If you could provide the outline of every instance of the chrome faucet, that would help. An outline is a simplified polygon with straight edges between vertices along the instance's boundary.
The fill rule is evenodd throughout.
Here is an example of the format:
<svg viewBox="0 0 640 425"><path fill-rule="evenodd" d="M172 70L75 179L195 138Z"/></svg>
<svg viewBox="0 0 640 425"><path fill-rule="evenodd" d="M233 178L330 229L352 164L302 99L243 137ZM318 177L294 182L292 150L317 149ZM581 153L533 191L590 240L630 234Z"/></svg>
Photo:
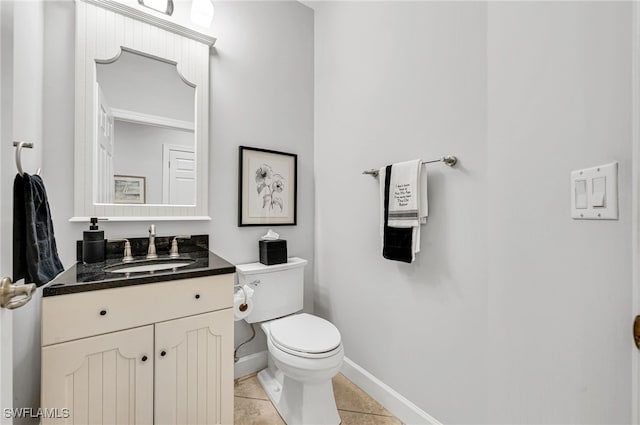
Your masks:
<svg viewBox="0 0 640 425"><path fill-rule="evenodd" d="M178 251L178 240L181 239L191 239L191 235L177 235L179 236L175 236L172 242L170 252L170 258L179 258L180 256L179 252Z"/></svg>
<svg viewBox="0 0 640 425"><path fill-rule="evenodd" d="M148 253L146 257L148 259L155 259L158 257L156 252L155 241L156 233L156 229L154 224L151 224L149 228L149 242Z"/></svg>
<svg viewBox="0 0 640 425"><path fill-rule="evenodd" d="M124 263L128 263L134 261L134 259L132 255L131 245L129 240L124 238L120 238L118 239L109 239L108 242L125 242L124 247L124 252L122 262Z"/></svg>

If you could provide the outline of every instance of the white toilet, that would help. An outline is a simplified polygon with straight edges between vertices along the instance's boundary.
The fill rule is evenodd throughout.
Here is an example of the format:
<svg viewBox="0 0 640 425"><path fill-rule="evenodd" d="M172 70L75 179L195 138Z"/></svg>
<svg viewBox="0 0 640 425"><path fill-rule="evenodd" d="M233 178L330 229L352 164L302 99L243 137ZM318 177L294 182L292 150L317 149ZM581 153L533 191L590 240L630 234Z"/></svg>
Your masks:
<svg viewBox="0 0 640 425"><path fill-rule="evenodd" d="M258 379L285 422L289 425L301 424L308 425L335 425L341 423L336 406L331 380L340 370L344 356L340 333L334 325L325 319L306 313L294 314L303 308L304 267L308 261L292 256L287 263L269 266L258 263L236 265L239 285L249 284L254 290L252 312L244 319L250 323L260 322L268 342L268 367L258 373Z"/></svg>

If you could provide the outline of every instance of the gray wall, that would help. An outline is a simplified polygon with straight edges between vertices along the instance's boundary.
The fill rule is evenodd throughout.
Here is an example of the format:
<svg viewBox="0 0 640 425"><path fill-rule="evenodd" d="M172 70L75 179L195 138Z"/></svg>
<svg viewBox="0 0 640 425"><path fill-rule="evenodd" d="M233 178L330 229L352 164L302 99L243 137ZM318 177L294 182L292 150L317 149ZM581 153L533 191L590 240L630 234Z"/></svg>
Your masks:
<svg viewBox="0 0 640 425"><path fill-rule="evenodd" d="M3 149L12 149L11 140L24 140L36 142L33 149L24 149L21 156L24 171L33 175L42 162L44 149L43 142L43 56L44 41L43 36L43 20L44 16L43 3L39 1L32 2L18 2L13 5L13 56L12 107L12 133L3 139ZM13 394L14 406L23 407L35 407L39 406L40 354L39 348L40 340L40 290L38 290L30 303L12 312L13 318L13 366ZM10 165L2 170L3 187L11 187L16 171L16 165L11 161ZM3 244L11 244L11 226L6 231L8 236L3 238ZM10 262L12 250L3 246L3 254ZM37 421L26 419L17 419L15 423L37 423ZM11 209L12 202L5 204ZM11 270L10 266L3 270Z"/></svg>
<svg viewBox="0 0 640 425"><path fill-rule="evenodd" d="M13 77L13 5L7 2L0 3L0 136L2 140L11 140L13 129L12 123ZM0 373L2 377L0 384L0 406L12 405L13 399L13 340L6 337L13 334L12 312L5 309L0 309L0 337L3 341L0 345ZM11 270L12 260L8 254L12 249L12 239L9 235L13 223L12 206L13 191L11 184L2 184L0 190L0 270ZM14 176L12 152L14 148L5 143L0 149L0 178L6 182L11 182Z"/></svg>
<svg viewBox="0 0 640 425"><path fill-rule="evenodd" d="M486 418L487 258L486 222L487 218L486 27L486 3L441 3L341 2L316 7L316 183L317 251L316 311L331 319L342 332L346 355L443 423L482 423ZM385 260L381 256L377 179L361 174L362 170L416 158L434 158L453 153L461 159L460 167L452 170L440 164L428 166L429 218L422 230L423 244L414 264L409 265Z"/></svg>
<svg viewBox="0 0 640 425"><path fill-rule="evenodd" d="M488 41L489 63L489 205L489 323L489 420L494 423L631 423L632 349L630 330L632 321L631 262L631 76L632 2L565 2L513 3L490 3ZM569 171L613 161L619 160L620 221L571 221Z"/></svg>
<svg viewBox="0 0 640 425"><path fill-rule="evenodd" d="M346 355L443 423L629 423L631 419L631 255L631 2L492 2L356 3L313 4L316 12L316 311L332 320L343 334ZM422 251L412 266L381 259L378 231L378 181L360 174L362 170L412 158L427 159L450 153L460 157L460 168L448 169L441 164L428 165L430 214L422 235ZM613 161L620 161L620 221L580 222L570 220L569 171Z"/></svg>
<svg viewBox="0 0 640 425"><path fill-rule="evenodd" d="M296 2L231 2L215 3L214 23L218 37L212 63L211 146L212 150L210 186L210 213L213 219L211 230L213 250L236 264L258 261L258 238L266 233L267 227L237 227L237 200L238 146L243 145L270 149L298 154L298 225L274 228L287 242L288 254L310 260L305 271L305 310L311 311L313 307L314 232L314 166L313 133L314 23L313 10ZM258 329L258 338L237 352L241 356L267 349L262 331ZM241 320L235 327L236 345L250 336L247 323Z"/></svg>
<svg viewBox="0 0 640 425"><path fill-rule="evenodd" d="M209 207L212 222L156 222L159 235L210 233L212 250L235 264L258 261L258 239L268 228L237 228L237 197L238 145L245 145L279 150L298 154L298 225L281 227L276 229L288 242L289 254L309 259L306 273L305 308L312 309L312 286L314 249L313 118L313 10L293 1L277 2L217 2L213 27L219 39L211 55L211 82ZM87 225L67 222L73 214L74 76L75 5L70 1L47 1L44 5L44 104L42 140L42 173L48 192L61 259L67 267L75 261L75 241L81 238ZM23 359L15 358L16 363L32 370L28 377L20 380L16 406L28 406L39 397L39 319L23 310L30 320L14 320L16 340L14 353L32 353ZM133 236L147 236L148 222L100 224L108 237ZM253 344L244 347L239 354L243 355L267 349L262 334ZM249 336L246 323L240 321L236 326L236 337L238 341Z"/></svg>

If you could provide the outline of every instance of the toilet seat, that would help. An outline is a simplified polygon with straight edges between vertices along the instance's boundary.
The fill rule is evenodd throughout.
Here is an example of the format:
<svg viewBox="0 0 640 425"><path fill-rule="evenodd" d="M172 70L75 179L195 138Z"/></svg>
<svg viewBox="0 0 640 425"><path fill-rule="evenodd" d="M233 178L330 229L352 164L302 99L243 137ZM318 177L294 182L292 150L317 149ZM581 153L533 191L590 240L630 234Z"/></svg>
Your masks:
<svg viewBox="0 0 640 425"><path fill-rule="evenodd" d="M275 347L287 353L301 357L310 358L323 358L331 356L341 345L341 337L337 328L329 321L313 315L303 313L286 317L270 322L269 327L269 338Z"/></svg>

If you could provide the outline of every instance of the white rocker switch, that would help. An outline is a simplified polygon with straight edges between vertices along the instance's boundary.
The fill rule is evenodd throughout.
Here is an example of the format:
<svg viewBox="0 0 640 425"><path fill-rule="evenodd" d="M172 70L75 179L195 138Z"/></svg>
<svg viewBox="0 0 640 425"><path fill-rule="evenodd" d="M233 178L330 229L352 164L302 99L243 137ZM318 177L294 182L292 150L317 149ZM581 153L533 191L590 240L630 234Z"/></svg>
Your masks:
<svg viewBox="0 0 640 425"><path fill-rule="evenodd" d="M592 184L593 188L592 193L592 207L597 208L605 208L606 190L606 177L602 177L598 177L593 179L593 183Z"/></svg>
<svg viewBox="0 0 640 425"><path fill-rule="evenodd" d="M575 183L575 209L587 209L588 205L587 196L587 180L577 180Z"/></svg>

